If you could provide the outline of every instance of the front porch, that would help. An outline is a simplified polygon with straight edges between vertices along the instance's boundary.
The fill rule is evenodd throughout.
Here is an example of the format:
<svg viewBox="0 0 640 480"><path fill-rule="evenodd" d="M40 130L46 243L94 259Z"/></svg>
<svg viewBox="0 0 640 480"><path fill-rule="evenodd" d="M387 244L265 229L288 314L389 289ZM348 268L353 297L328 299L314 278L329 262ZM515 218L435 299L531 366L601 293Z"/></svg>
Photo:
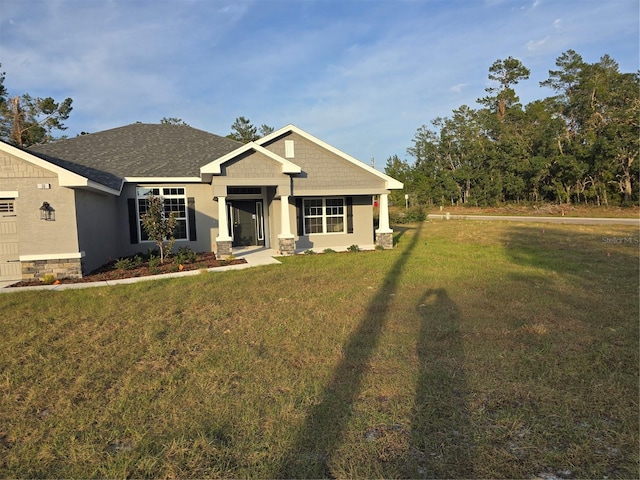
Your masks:
<svg viewBox="0 0 640 480"><path fill-rule="evenodd" d="M328 248L336 251L345 250L354 244L365 250L380 247L387 249L393 248L393 230L389 227L388 194L379 194L379 228L375 230L375 239L372 238L370 229L367 237L360 236L342 239L347 243L341 247L340 236L352 237L352 227L350 222L349 232L345 229L345 235L334 236L337 234L321 235L316 237L338 240L330 245L315 244L301 229L303 221L302 200L295 202L279 188L273 189L273 196L267 192L269 188L265 187L264 195L257 200L260 213L253 213L253 218L248 219L248 228L256 232L255 237L249 235L245 237L256 241L238 241L239 222L233 212L238 208L230 206L239 201L247 204L247 199L239 199L224 195L217 195L219 218L218 236L216 238L216 254L218 258L225 259L246 247L262 247L274 250L277 255L291 255L309 250L320 252ZM298 238L291 232L298 226ZM275 232L269 232L269 224ZM350 198L348 207L352 208ZM347 213L345 209L345 226ZM363 227L362 232L368 229ZM262 203L265 207L263 213Z"/></svg>

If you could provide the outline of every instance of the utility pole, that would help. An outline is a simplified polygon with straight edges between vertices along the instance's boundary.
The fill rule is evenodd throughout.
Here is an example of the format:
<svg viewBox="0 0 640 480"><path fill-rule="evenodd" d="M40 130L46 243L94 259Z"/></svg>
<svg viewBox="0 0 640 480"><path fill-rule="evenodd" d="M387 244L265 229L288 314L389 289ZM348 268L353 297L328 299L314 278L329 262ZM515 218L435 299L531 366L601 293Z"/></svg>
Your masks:
<svg viewBox="0 0 640 480"><path fill-rule="evenodd" d="M12 101L12 114L13 118L11 136L10 138L12 138L18 146L23 147L22 136L22 121L23 117L19 102L19 98L17 95Z"/></svg>

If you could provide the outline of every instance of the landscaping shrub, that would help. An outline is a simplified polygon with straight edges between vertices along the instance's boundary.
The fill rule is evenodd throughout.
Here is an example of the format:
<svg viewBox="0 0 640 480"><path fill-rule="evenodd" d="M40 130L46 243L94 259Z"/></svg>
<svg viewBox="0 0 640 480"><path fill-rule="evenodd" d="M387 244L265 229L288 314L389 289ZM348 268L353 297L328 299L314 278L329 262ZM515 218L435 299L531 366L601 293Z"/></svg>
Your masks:
<svg viewBox="0 0 640 480"><path fill-rule="evenodd" d="M123 257L125 258L121 258L115 262L115 267L119 270L130 270L136 267L135 266L133 259L128 257Z"/></svg>
<svg viewBox="0 0 640 480"><path fill-rule="evenodd" d="M174 256L175 263L180 264L194 263L197 259L197 254L188 247L184 246L178 249Z"/></svg>
<svg viewBox="0 0 640 480"><path fill-rule="evenodd" d="M149 267L153 269L158 267L160 263L160 258L157 256L153 254L152 253L149 257L148 264L149 262Z"/></svg>
<svg viewBox="0 0 640 480"><path fill-rule="evenodd" d="M50 285L54 283L56 280L56 276L53 274L50 273L43 275L40 279L41 282L46 285Z"/></svg>
<svg viewBox="0 0 640 480"><path fill-rule="evenodd" d="M427 213L423 206L415 206L405 210L397 209L390 209L389 214L389 224L399 224L416 223L423 222L427 217Z"/></svg>

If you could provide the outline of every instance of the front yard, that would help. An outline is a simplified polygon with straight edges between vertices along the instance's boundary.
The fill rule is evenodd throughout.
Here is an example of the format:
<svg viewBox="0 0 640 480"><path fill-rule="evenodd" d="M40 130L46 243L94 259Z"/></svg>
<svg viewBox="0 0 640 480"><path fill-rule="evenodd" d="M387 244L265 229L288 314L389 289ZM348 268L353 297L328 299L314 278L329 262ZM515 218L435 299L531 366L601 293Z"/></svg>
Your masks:
<svg viewBox="0 0 640 480"><path fill-rule="evenodd" d="M0 475L4 477L134 477L303 478L320 477L393 478L638 478L639 269L638 230L630 227L572 226L495 222L441 221L410 225L396 231L396 250L284 257L281 265L86 290L26 291L0 295Z"/></svg>

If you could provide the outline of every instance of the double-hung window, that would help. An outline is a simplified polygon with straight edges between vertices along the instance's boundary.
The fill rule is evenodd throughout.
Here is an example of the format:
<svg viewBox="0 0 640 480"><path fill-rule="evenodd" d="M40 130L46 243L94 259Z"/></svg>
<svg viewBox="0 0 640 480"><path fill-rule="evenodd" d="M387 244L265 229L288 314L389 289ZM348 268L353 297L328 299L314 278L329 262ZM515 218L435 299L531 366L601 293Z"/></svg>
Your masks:
<svg viewBox="0 0 640 480"><path fill-rule="evenodd" d="M142 225L142 216L147 213L148 204L147 200L148 196L163 197L165 215L169 215L173 212L177 222L177 226L174 232L174 238L177 240L188 240L188 231L187 200L184 187L139 187L137 190L137 203L140 234L141 241L148 241L149 239Z"/></svg>
<svg viewBox="0 0 640 480"><path fill-rule="evenodd" d="M307 234L345 233L346 218L345 203L344 198L332 198L318 198L304 199L303 207L304 215L304 233Z"/></svg>

